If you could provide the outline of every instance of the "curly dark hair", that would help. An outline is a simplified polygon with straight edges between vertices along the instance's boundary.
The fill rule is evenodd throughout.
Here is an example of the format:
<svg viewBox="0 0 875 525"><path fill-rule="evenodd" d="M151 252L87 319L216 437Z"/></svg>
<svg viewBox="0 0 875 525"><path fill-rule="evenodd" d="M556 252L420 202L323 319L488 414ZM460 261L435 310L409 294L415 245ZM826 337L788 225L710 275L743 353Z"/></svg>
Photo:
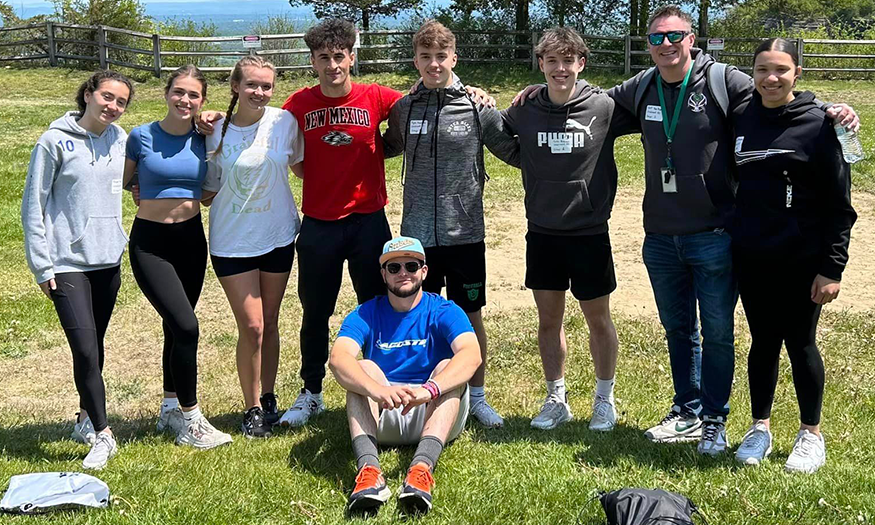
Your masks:
<svg viewBox="0 0 875 525"><path fill-rule="evenodd" d="M312 54L321 49L338 49L347 50L351 53L355 44L356 38L356 30L354 25L349 21L336 18L332 18L324 21L310 28L307 32L304 37L305 42Z"/></svg>
<svg viewBox="0 0 875 525"><path fill-rule="evenodd" d="M117 81L126 85L129 88L128 105L133 98L134 94L134 88L132 82L129 78L122 74L111 70L97 70L91 77L81 84L77 91L75 99L77 105L80 112L84 113L86 109L85 92L92 93L98 90L101 84L108 81Z"/></svg>

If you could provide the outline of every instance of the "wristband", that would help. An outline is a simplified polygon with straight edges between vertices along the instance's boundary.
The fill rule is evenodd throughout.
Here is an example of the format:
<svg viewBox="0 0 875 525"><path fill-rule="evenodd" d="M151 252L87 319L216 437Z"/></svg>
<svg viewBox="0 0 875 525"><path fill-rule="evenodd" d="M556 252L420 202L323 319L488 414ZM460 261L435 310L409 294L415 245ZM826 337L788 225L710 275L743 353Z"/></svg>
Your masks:
<svg viewBox="0 0 875 525"><path fill-rule="evenodd" d="M441 392L439 386L433 380L429 380L422 385L430 394L432 400L436 399L441 396Z"/></svg>

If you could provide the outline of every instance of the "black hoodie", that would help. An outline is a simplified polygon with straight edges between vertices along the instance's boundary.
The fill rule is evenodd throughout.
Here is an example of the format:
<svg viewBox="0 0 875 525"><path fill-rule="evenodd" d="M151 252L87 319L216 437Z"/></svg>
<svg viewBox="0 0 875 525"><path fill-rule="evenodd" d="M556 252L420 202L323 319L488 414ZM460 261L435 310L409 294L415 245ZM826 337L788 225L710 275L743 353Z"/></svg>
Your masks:
<svg viewBox="0 0 875 525"><path fill-rule="evenodd" d="M751 102L736 121L735 156L739 183L736 198L736 208L728 225L736 248L788 259L815 257L820 259L818 273L830 279L839 280L848 259L848 247L851 228L857 216L851 204L850 166L845 162L833 128L833 123L815 101L813 93L807 92L797 93L793 101L778 108L765 108L758 93L754 94Z"/></svg>

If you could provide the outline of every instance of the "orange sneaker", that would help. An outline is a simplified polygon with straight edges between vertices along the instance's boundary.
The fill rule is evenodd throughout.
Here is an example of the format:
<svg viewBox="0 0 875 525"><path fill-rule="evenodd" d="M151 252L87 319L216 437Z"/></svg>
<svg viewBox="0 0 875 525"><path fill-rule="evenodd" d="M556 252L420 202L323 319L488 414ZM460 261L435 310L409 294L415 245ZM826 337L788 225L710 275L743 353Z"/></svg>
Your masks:
<svg viewBox="0 0 875 525"><path fill-rule="evenodd" d="M387 501L391 493L386 484L384 477L380 468L372 465L365 465L359 471L355 479L356 485L348 500L348 507L351 512L368 510L377 508Z"/></svg>
<svg viewBox="0 0 875 525"><path fill-rule="evenodd" d="M410 514L420 513L425 515L432 507L432 500L431 489L436 485L430 469L426 463L418 463L409 468L399 496L399 505L405 513Z"/></svg>

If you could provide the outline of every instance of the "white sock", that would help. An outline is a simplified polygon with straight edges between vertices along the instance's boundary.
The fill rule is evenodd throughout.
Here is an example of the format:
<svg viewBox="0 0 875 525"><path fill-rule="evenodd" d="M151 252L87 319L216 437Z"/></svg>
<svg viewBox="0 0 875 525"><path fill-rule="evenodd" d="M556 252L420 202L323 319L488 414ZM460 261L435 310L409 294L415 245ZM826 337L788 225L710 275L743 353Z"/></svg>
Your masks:
<svg viewBox="0 0 875 525"><path fill-rule="evenodd" d="M553 381L546 381L546 383L548 394L554 394L560 397L564 402L566 399L566 394L565 381L564 377L562 377Z"/></svg>
<svg viewBox="0 0 875 525"><path fill-rule="evenodd" d="M162 402L161 412L172 410L179 406L178 402L178 398L174 397L170 398L171 397L165 397Z"/></svg>
<svg viewBox="0 0 875 525"><path fill-rule="evenodd" d="M596 395L601 397L605 399L612 399L615 382L615 378L607 379L602 379L596 378Z"/></svg>
<svg viewBox="0 0 875 525"><path fill-rule="evenodd" d="M203 417L201 411L199 407L195 407L195 408L189 411L182 411L183 416L186 422L191 422L202 417Z"/></svg>
<svg viewBox="0 0 875 525"><path fill-rule="evenodd" d="M476 401L485 400L485 386L476 387L469 385L469 396L471 400L471 405Z"/></svg>

